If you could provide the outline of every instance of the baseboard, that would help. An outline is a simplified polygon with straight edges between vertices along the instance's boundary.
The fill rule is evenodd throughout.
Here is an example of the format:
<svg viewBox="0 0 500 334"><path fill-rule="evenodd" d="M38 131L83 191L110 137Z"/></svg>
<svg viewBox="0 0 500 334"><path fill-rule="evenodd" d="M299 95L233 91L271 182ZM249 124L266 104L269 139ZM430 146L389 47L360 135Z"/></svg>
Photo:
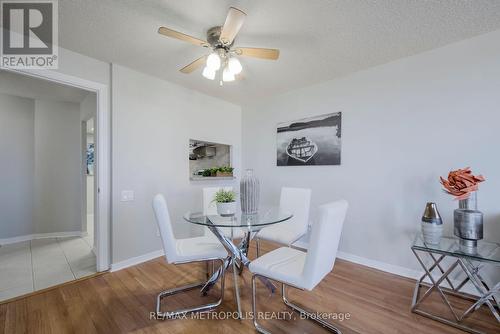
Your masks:
<svg viewBox="0 0 500 334"><path fill-rule="evenodd" d="M416 279L420 278L424 271L419 271L408 268L390 264L383 262L366 258L349 253L340 251L337 253L337 257L344 260L362 265L393 274L409 278Z"/></svg>
<svg viewBox="0 0 500 334"><path fill-rule="evenodd" d="M77 231L69 231L67 232L42 233L26 235L0 239L0 245L6 245L16 243L38 239L64 237L83 237L87 236L87 232Z"/></svg>
<svg viewBox="0 0 500 334"><path fill-rule="evenodd" d="M337 254L337 258L358 264L389 273L408 278L418 280L424 273L424 272L379 261L358 256L350 253L339 251ZM128 259L112 264L110 271L113 272L146 262L164 255L163 249ZM474 295L477 295L477 291L468 283L461 291ZM297 247L307 249L307 244L299 242L294 244L294 247ZM456 286L460 281L451 278L452 283ZM429 282L429 280L427 279L423 281Z"/></svg>
<svg viewBox="0 0 500 334"><path fill-rule="evenodd" d="M117 271L145 262L164 255L164 250L162 249L160 250L154 251L146 254L131 258L115 263L111 264L111 272Z"/></svg>

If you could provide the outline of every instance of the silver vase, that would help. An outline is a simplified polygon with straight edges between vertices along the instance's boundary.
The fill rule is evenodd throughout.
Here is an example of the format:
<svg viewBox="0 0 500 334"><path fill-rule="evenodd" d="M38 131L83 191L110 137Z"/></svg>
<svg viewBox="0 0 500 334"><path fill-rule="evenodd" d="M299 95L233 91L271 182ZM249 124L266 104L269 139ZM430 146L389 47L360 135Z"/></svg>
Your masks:
<svg viewBox="0 0 500 334"><path fill-rule="evenodd" d="M255 176L252 169L247 169L245 176L241 179L240 186L241 208L243 214L257 214L259 205L260 185L259 180Z"/></svg>
<svg viewBox="0 0 500 334"><path fill-rule="evenodd" d="M443 226L442 219L438 211L437 207L435 203L430 202L426 204L424 213L422 217L422 234L424 243L428 244L435 245L440 243L443 232Z"/></svg>
<svg viewBox="0 0 500 334"><path fill-rule="evenodd" d="M460 246L463 251L470 253L475 253L477 248L477 241L483 239L483 213L477 210L477 192L472 192L469 197L469 198L459 201L459 208L454 211L454 235L460 238Z"/></svg>

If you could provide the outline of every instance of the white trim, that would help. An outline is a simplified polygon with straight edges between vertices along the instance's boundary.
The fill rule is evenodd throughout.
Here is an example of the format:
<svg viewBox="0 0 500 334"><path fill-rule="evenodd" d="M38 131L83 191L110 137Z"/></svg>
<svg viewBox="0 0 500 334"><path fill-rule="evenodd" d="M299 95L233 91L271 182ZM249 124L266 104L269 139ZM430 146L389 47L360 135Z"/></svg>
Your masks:
<svg viewBox="0 0 500 334"><path fill-rule="evenodd" d="M368 267L403 277L418 280L424 274L424 270L416 270L386 263L381 261L370 259L342 251L337 251L337 258ZM461 290L462 291L477 296L478 292L469 281ZM292 247L307 250L308 246L307 238L304 240L300 240L293 244ZM462 281L451 277L449 278L454 286L458 286ZM430 281L427 277L424 282L430 283Z"/></svg>
<svg viewBox="0 0 500 334"><path fill-rule="evenodd" d="M111 264L111 272L117 271L123 269L145 262L149 261L156 258L164 255L164 251L165 250L162 249L155 251L146 254L131 258L115 263Z"/></svg>
<svg viewBox="0 0 500 334"><path fill-rule="evenodd" d="M97 163L96 184L98 185L95 190L97 194L95 208L97 228L94 232L97 238L97 271L103 271L108 270L110 266L111 252L111 239L110 235L111 225L110 219L111 203L111 120L109 93L110 86L101 83L83 79L51 70L26 70L12 69L1 67L1 69L7 71L54 82L78 88L96 93L97 99L97 109L96 113L97 129L97 135L95 139L97 143Z"/></svg>
<svg viewBox="0 0 500 334"><path fill-rule="evenodd" d="M0 239L0 245L5 245L17 243L27 241L38 239L50 238L75 237L83 237L87 236L87 232L77 231L70 231L66 232L42 233L25 235L7 238Z"/></svg>
<svg viewBox="0 0 500 334"><path fill-rule="evenodd" d="M337 257L344 260L355 263L386 272L405 277L414 279L418 279L423 273L423 271L414 270L409 268L394 265L379 261L366 258L352 254L340 251L338 250Z"/></svg>

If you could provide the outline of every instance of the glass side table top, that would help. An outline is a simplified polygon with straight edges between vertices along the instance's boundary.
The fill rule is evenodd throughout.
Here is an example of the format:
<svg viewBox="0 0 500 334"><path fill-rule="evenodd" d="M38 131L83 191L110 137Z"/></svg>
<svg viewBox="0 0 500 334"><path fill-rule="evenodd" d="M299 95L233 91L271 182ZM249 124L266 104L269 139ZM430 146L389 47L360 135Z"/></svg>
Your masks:
<svg viewBox="0 0 500 334"><path fill-rule="evenodd" d="M421 233L418 233L412 246L412 249L424 251L429 251L446 255L461 257L465 257L473 260L492 263L500 265L500 244L491 242L483 241L482 240L478 241L477 251L473 254L463 250L460 246L458 237L442 237L440 244L430 244L424 243L423 238Z"/></svg>
<svg viewBox="0 0 500 334"><path fill-rule="evenodd" d="M257 214L249 215L238 212L233 216L229 217L224 217L217 215L208 215L206 216L198 212L188 212L184 215L184 219L189 222L195 224L207 226L211 225L219 227L245 227L251 230L256 230L268 225L284 222L293 217L291 213L282 211L277 207L260 209Z"/></svg>

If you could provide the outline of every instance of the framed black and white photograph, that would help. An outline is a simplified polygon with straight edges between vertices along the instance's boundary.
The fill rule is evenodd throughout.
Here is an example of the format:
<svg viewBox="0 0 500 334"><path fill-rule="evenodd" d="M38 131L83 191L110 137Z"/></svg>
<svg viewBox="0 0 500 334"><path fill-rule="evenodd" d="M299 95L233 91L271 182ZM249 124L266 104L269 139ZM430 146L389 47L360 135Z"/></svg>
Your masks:
<svg viewBox="0 0 500 334"><path fill-rule="evenodd" d="M279 123L277 127L277 166L325 165L340 165L341 161L341 112L338 112L329 114L306 118L288 122Z"/></svg>

